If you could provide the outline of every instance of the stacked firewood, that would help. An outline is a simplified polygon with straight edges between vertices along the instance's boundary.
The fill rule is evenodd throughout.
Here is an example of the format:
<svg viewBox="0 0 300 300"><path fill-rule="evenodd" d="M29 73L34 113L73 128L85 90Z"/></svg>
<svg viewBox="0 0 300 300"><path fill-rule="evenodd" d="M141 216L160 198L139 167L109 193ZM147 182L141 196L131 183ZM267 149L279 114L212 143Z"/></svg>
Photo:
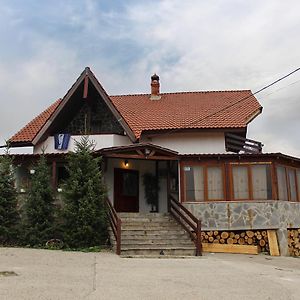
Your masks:
<svg viewBox="0 0 300 300"><path fill-rule="evenodd" d="M291 229L289 230L288 231L288 242L289 252L291 256L300 256L300 229Z"/></svg>
<svg viewBox="0 0 300 300"><path fill-rule="evenodd" d="M259 250L263 252L269 252L269 247L267 231L265 230L254 231L250 230L246 231L220 231L214 230L216 231L202 231L202 242L205 243L231 244L244 245L255 245L259 246Z"/></svg>

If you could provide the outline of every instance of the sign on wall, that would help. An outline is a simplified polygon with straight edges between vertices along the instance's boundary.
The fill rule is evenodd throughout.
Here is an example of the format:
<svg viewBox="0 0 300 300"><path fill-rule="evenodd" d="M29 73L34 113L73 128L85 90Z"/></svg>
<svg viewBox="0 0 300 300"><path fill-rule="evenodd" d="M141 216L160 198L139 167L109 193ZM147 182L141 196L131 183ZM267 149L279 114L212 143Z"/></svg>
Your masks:
<svg viewBox="0 0 300 300"><path fill-rule="evenodd" d="M68 148L70 138L70 134L56 134L55 136L54 134L55 149L60 150L67 150Z"/></svg>

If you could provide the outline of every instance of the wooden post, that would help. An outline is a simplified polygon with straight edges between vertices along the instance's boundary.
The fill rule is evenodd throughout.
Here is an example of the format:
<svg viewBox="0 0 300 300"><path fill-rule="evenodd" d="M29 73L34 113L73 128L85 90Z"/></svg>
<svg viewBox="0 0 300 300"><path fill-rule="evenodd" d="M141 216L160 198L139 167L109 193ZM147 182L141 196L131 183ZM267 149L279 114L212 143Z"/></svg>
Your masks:
<svg viewBox="0 0 300 300"><path fill-rule="evenodd" d="M201 229L201 222L198 218L197 222L197 226L196 239L196 256L202 256L202 246Z"/></svg>
<svg viewBox="0 0 300 300"><path fill-rule="evenodd" d="M167 198L168 212L170 212L170 161L167 161Z"/></svg>
<svg viewBox="0 0 300 300"><path fill-rule="evenodd" d="M86 99L88 95L88 83L89 79L87 75L86 75L84 79L84 85L83 98Z"/></svg>
<svg viewBox="0 0 300 300"><path fill-rule="evenodd" d="M116 249L116 254L119 255L121 254L121 222L120 218L117 222L117 235L116 240L117 244Z"/></svg>
<svg viewBox="0 0 300 300"><path fill-rule="evenodd" d="M156 212L159 212L159 194L158 190L159 184L159 177L158 170L159 162L157 159L155 162L155 168L156 184L157 197L156 202Z"/></svg>

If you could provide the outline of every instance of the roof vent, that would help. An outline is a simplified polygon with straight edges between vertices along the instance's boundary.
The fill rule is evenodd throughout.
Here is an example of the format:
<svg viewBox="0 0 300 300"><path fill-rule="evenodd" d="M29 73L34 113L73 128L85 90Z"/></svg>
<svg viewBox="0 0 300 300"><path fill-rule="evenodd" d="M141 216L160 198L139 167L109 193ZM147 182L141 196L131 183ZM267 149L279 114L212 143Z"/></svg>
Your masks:
<svg viewBox="0 0 300 300"><path fill-rule="evenodd" d="M151 93L150 100L160 100L161 98L160 93L160 89L159 76L156 74L155 74L151 76Z"/></svg>

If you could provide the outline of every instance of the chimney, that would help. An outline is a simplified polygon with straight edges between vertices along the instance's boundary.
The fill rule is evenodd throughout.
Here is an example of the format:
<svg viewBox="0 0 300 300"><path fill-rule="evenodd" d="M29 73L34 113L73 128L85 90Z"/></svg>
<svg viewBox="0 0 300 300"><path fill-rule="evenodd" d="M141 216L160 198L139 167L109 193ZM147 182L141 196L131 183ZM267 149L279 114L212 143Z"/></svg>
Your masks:
<svg viewBox="0 0 300 300"><path fill-rule="evenodd" d="M156 74L155 74L151 76L151 93L150 100L160 100L161 98L160 93L160 89L159 76Z"/></svg>

